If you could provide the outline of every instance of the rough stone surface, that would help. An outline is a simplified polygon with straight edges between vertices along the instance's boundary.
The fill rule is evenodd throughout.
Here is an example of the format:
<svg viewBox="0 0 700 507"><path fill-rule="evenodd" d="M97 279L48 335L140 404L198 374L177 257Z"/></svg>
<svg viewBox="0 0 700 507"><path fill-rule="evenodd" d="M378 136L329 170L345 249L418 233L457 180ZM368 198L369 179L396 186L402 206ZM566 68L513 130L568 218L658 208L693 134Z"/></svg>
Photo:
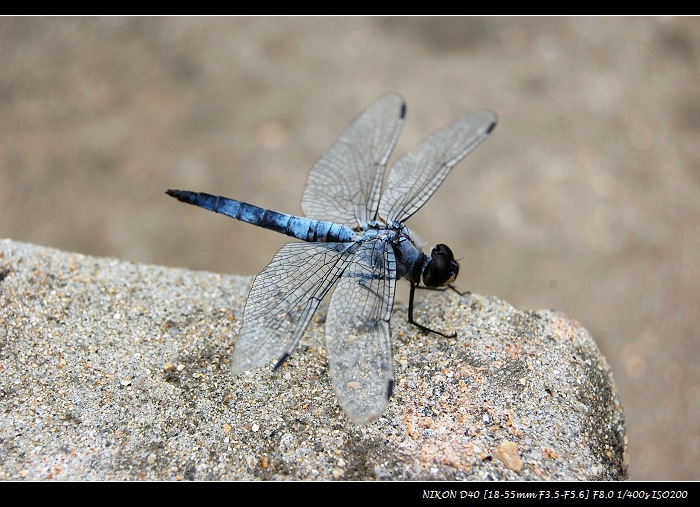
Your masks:
<svg viewBox="0 0 700 507"><path fill-rule="evenodd" d="M387 410L378 420L359 428L344 418L330 385L323 341L324 307L315 316L299 348L278 372L262 368L232 379L227 369L251 278L175 269L82 255L6 240L0 242L0 479L115 480L463 480L615 480L627 478L627 447L623 415L610 369L589 333L577 322L551 310L521 312L495 297L441 293L420 298L415 317L458 333L454 340L424 334L406 324L406 304L398 300L392 320L397 385Z"/></svg>

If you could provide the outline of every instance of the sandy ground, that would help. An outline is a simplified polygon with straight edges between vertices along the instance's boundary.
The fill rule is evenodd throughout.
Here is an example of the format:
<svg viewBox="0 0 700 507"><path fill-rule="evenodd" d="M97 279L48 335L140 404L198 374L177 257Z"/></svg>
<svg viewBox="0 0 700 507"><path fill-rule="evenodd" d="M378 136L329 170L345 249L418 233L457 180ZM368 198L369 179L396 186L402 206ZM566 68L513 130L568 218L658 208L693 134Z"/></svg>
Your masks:
<svg viewBox="0 0 700 507"><path fill-rule="evenodd" d="M614 370L627 422L632 480L697 479L700 461L700 374L695 366L700 352L700 140L700 20L693 18L0 18L0 236L87 254L241 275L256 274L286 240L278 235L180 204L162 193L169 187L218 193L274 209L297 213L308 169L356 114L388 89L401 93L408 101L408 119L396 152L409 151L423 136L471 110L487 108L497 112L500 123L491 137L453 171L446 184L408 224L428 243L447 242L462 259L459 287L504 299L520 309L554 308L581 322L590 331ZM407 288L398 286L398 299L407 299Z"/></svg>

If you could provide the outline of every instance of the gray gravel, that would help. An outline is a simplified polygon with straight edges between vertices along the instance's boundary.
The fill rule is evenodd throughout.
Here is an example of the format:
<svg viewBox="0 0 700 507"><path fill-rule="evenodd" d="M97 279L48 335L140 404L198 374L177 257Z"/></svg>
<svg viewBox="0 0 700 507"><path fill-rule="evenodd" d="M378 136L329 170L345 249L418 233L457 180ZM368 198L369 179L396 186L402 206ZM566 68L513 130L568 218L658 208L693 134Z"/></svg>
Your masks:
<svg viewBox="0 0 700 507"><path fill-rule="evenodd" d="M232 379L227 369L251 278L177 269L78 254L1 239L0 256L0 480L62 480L426 480L606 480L627 478L627 444L622 410L610 368L585 327L556 311L520 311L496 298L473 294L462 297L448 292L421 296L415 317L458 333L454 340L424 334L406 325L406 303L399 300L392 319L397 387L384 415L362 428L345 419L330 386L323 340L324 307L319 310L295 354L277 373L263 367Z"/></svg>

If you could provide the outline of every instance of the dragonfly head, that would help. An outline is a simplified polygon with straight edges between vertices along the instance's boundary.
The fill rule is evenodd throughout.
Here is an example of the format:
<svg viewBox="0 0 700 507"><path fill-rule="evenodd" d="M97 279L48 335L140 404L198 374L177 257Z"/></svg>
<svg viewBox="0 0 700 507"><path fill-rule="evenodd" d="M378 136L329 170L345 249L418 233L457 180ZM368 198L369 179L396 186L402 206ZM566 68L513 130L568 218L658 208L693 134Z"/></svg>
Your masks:
<svg viewBox="0 0 700 507"><path fill-rule="evenodd" d="M454 259L453 251L446 245L442 244L438 244L431 250L431 258L424 269L423 274L423 281L426 287L433 288L441 287L454 281L459 273L459 265L458 261Z"/></svg>

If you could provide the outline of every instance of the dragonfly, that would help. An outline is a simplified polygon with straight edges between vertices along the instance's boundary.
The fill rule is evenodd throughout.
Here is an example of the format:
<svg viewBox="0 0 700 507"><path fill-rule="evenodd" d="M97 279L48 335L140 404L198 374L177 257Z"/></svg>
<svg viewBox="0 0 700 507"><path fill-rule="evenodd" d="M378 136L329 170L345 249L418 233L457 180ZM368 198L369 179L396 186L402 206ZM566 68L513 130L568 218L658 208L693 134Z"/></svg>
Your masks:
<svg viewBox="0 0 700 507"><path fill-rule="evenodd" d="M231 372L236 375L253 368L275 363L273 371L285 363L299 343L322 300L332 290L326 315L325 340L331 383L339 403L347 417L361 426L376 419L385 411L394 388L394 371L390 324L397 280L406 279L410 284L408 321L423 331L451 336L415 322L413 316L414 292L420 288L443 290L452 288L460 267L451 249L438 243L427 256L417 238L404 223L425 204L449 174L453 167L490 135L496 126L496 114L486 110L464 116L421 141L414 153L407 153L394 163L384 183L385 170L405 120L407 104L399 94L389 93L382 96L355 118L311 169L301 201L303 216L281 213L221 196L198 192L169 189L166 193L180 201L301 240L284 245L254 280L244 307L242 324L231 358Z"/></svg>

